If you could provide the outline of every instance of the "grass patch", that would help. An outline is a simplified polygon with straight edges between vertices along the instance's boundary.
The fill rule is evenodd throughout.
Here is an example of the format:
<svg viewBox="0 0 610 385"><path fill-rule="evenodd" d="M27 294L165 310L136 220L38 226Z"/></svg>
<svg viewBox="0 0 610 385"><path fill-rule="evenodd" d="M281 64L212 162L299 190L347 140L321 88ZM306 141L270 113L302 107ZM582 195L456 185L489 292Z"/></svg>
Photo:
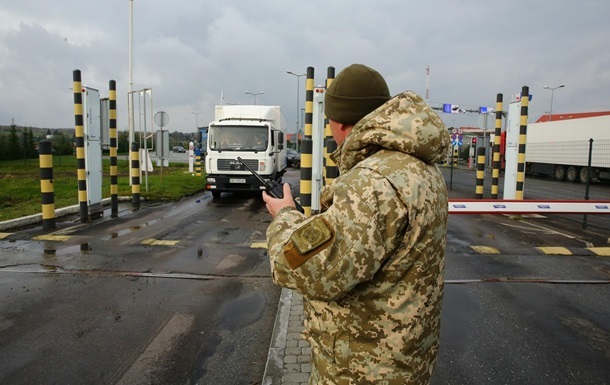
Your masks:
<svg viewBox="0 0 610 385"><path fill-rule="evenodd" d="M0 221L41 213L40 169L38 159L29 159L16 161L0 161ZM141 179L140 196L144 199L152 201L166 201L177 200L185 196L191 195L203 189L205 181L204 175L197 177L188 172L188 163L170 163L170 167L163 167L162 176L160 167L155 167L154 171L148 173L148 192L146 188L144 173ZM54 156L53 180L55 209L78 204L77 162L75 156ZM128 162L125 155L120 155L118 162L118 196L131 196L131 187L129 183L129 175ZM110 192L109 159L103 159L102 198L110 198Z"/></svg>

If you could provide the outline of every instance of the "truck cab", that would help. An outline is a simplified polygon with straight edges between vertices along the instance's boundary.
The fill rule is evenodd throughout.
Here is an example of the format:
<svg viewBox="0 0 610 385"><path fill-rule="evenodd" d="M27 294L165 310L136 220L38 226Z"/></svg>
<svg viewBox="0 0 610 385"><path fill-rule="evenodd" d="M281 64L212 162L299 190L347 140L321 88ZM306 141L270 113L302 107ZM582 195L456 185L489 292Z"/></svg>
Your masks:
<svg viewBox="0 0 610 385"><path fill-rule="evenodd" d="M265 179L280 182L287 166L286 157L285 134L279 124L280 115L279 107L271 106L217 106L216 115L217 120L209 124L206 151L206 190L211 192L215 198L220 197L222 192L249 191L259 191L265 189L260 183L236 158L241 157L250 167Z"/></svg>

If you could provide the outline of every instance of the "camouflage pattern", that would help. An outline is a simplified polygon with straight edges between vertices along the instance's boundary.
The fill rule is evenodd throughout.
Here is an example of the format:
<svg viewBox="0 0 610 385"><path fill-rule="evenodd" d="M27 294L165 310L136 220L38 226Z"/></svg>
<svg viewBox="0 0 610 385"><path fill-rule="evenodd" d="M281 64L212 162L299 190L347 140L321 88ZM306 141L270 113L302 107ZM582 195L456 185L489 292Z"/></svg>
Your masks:
<svg viewBox="0 0 610 385"><path fill-rule="evenodd" d="M275 218L268 228L267 235L273 279L276 284L296 290L304 296L305 335L312 347L312 371L309 384L428 384L438 352L448 206L444 179L435 163L446 154L450 144L449 135L439 116L414 92L406 92L393 98L358 122L343 144L332 156L340 170L340 177L321 191L322 213L308 218L296 211L284 211ZM307 225L314 217L322 217L332 228L335 236L298 267L292 269L283 253L294 231Z"/></svg>

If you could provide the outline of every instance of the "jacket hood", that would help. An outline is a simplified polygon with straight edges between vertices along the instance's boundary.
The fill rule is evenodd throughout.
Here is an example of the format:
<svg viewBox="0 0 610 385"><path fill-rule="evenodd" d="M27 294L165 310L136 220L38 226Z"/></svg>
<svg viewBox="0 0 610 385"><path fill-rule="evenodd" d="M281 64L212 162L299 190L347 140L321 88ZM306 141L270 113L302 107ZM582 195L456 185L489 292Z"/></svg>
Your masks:
<svg viewBox="0 0 610 385"><path fill-rule="evenodd" d="M446 127L437 113L429 107L421 97L412 91L408 91L394 97L381 106L364 117L355 125L343 144L332 156L339 167L342 174L362 160L382 149L402 152L415 157L426 163L433 163L445 158L450 146L450 138Z"/></svg>

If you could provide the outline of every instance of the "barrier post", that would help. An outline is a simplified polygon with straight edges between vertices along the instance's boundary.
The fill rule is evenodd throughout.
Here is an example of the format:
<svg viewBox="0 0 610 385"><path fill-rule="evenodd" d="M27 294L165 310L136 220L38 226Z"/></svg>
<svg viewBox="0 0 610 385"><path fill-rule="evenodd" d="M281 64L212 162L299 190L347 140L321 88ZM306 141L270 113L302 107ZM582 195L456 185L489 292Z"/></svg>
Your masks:
<svg viewBox="0 0 610 385"><path fill-rule="evenodd" d="M529 95L529 86L523 86L522 89L520 101L521 105L520 124L518 154L518 159L516 181L516 192L515 199L519 200L523 200L524 196L525 161L527 126L528 115Z"/></svg>
<svg viewBox="0 0 610 385"><path fill-rule="evenodd" d="M140 209L140 161L139 148L138 143L132 141L131 146L131 169L132 197L132 205L135 210Z"/></svg>
<svg viewBox="0 0 610 385"><path fill-rule="evenodd" d="M492 199L498 199L498 193L499 175L501 166L500 155L501 137L502 117L503 99L503 95L499 93L496 100L496 112L494 140L493 151L492 177L491 196Z"/></svg>
<svg viewBox="0 0 610 385"><path fill-rule="evenodd" d="M201 177L201 152L199 148L195 148L195 176L197 177Z"/></svg>
<svg viewBox="0 0 610 385"><path fill-rule="evenodd" d="M325 155L324 153L325 161L325 186L331 183L339 176L338 168L335 162L330 158L330 154L332 154L337 148L337 144L334 139L331 131L328 117L325 116ZM330 87L335 76L335 68L331 66L327 68L327 73L326 90Z"/></svg>
<svg viewBox="0 0 610 385"><path fill-rule="evenodd" d="M118 170L117 147L117 126L116 121L117 117L116 104L116 81L110 79L109 84L109 131L110 153L110 181L111 203L111 217L114 218L118 217Z"/></svg>
<svg viewBox="0 0 610 385"><path fill-rule="evenodd" d="M305 113L304 136L301 142L301 170L300 193L300 203L304 210L305 216L311 216L312 188L312 170L313 162L312 153L313 149L312 136L313 108L314 78L314 67L307 67L306 84Z"/></svg>
<svg viewBox="0 0 610 385"><path fill-rule="evenodd" d="M53 177L52 143L48 140L44 140L39 143L40 184L41 188L42 208L42 225L44 230L54 229L56 227L55 216L54 194Z"/></svg>
<svg viewBox="0 0 610 385"><path fill-rule="evenodd" d="M485 165L485 147L479 147L477 150L477 161L476 184L476 199L483 199L484 187Z"/></svg>
<svg viewBox="0 0 610 385"><path fill-rule="evenodd" d="M84 131L83 106L81 74L81 70L73 70L73 77L74 108L75 120L75 138L77 165L78 193L78 197L81 223L84 223L88 221L87 184L86 175Z"/></svg>

